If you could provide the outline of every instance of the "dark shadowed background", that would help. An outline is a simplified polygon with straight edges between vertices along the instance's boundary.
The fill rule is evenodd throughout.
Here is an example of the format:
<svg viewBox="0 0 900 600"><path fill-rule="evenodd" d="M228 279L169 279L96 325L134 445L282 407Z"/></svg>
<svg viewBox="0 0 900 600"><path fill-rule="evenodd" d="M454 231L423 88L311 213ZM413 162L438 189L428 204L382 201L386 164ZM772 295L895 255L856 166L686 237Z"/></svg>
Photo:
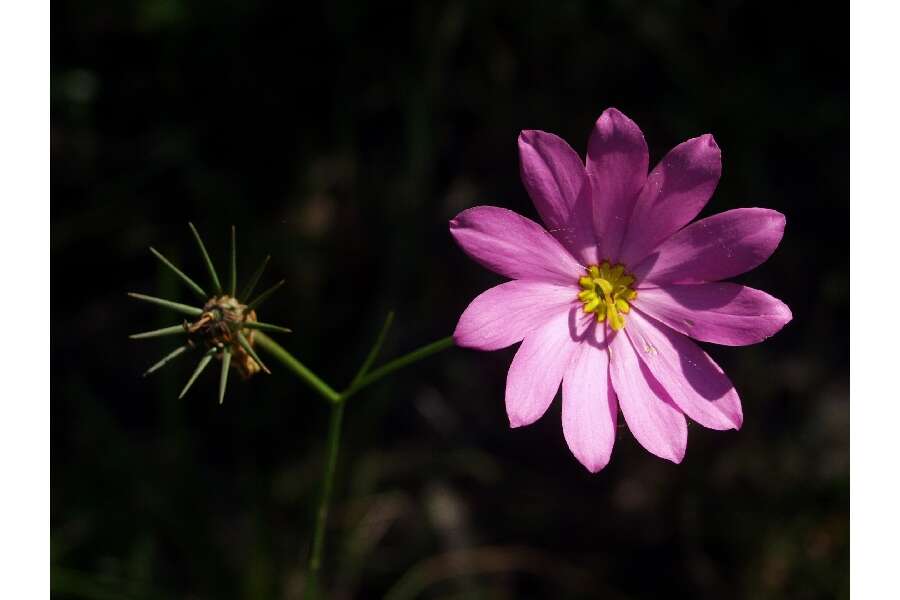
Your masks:
<svg viewBox="0 0 900 600"><path fill-rule="evenodd" d="M371 388L350 402L325 561L325 585L333 598L776 598L839 598L848 595L848 36L846 8L838 4L668 1L329 3L59 0L52 15L52 586L58 598L298 598L302 590L327 419L326 405L277 364L273 375L232 382L224 406L216 404L216 375L211 368L183 401L175 398L196 362L186 359L144 380L141 371L177 344L170 340L129 341L126 334L177 323L181 317L126 298L134 290L188 302L190 293L147 252L151 244L201 280L204 271L185 223L196 223L223 272L230 224L238 225L239 270L245 277L268 252L274 256L266 281L289 280L259 317L295 329L278 340L336 387L349 381L389 309L398 313L385 358L449 334L469 300L500 279L467 259L448 234L447 220L473 204L497 204L537 218L519 179L516 137L526 127L556 132L582 154L594 119L609 105L624 111L645 130L653 163L681 140L711 131L724 152L723 179L703 215L743 206L767 206L787 214L787 236L771 260L741 280L787 301L795 320L766 344L742 348L706 347L732 378L744 401L745 427L739 432L715 432L691 425L686 460L679 467L649 455L621 425L611 466L593 477L571 456L562 437L558 403L534 426L510 431L503 403L506 370L515 349L486 354L453 348Z"/></svg>

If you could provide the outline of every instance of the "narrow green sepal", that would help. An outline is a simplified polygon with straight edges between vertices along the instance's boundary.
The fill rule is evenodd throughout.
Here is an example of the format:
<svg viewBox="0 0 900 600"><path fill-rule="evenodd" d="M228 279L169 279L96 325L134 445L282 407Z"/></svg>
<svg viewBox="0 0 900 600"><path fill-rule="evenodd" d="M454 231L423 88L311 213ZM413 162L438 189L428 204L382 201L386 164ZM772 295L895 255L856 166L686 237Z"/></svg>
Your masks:
<svg viewBox="0 0 900 600"><path fill-rule="evenodd" d="M199 233L193 224L189 222L188 224L198 245L210 276L213 286L215 292L220 295L224 292L219 279L211 259L201 238Z"/></svg>
<svg viewBox="0 0 900 600"><path fill-rule="evenodd" d="M285 280L281 280L281 281L265 291L255 298L252 302L248 303L246 310L254 310L267 299L285 283Z"/></svg>
<svg viewBox="0 0 900 600"><path fill-rule="evenodd" d="M272 256L267 256L258 268L253 274L244 289L243 289L239 298L242 301L247 301L253 292Z"/></svg>
<svg viewBox="0 0 900 600"><path fill-rule="evenodd" d="M198 377L205 369L213 357L217 349L216 348L212 348L202 357L195 370L181 392L178 397L180 399L184 397Z"/></svg>
<svg viewBox="0 0 900 600"><path fill-rule="evenodd" d="M243 328L278 333L292 333L291 329L267 323L254 321L245 321L242 325Z"/></svg>
<svg viewBox="0 0 900 600"><path fill-rule="evenodd" d="M182 324L151 331L133 334L128 337L131 339L145 339L186 333L185 326Z"/></svg>
<svg viewBox="0 0 900 600"><path fill-rule="evenodd" d="M159 369L165 365L170 361L188 350L191 346L185 345L178 348L153 365L143 373L142 377L145 377Z"/></svg>
<svg viewBox="0 0 900 600"><path fill-rule="evenodd" d="M238 341L242 348L248 353L264 372L271 375L271 372L265 364L261 360L245 336L238 330L236 334Z"/></svg>
<svg viewBox="0 0 900 600"><path fill-rule="evenodd" d="M219 391L219 403L223 404L230 368L231 356L232 356L230 348L226 346L223 351L222 362L222 368L220 376Z"/></svg>
<svg viewBox="0 0 900 600"><path fill-rule="evenodd" d="M209 297L203 288L201 287L154 248L150 247L150 251L166 266L186 284L187 284L196 295L205 301Z"/></svg>
<svg viewBox="0 0 900 600"><path fill-rule="evenodd" d="M231 230L230 261L230 296L235 297L237 292L237 268L236 245L236 231L235 226L232 225Z"/></svg>
<svg viewBox="0 0 900 600"><path fill-rule="evenodd" d="M187 305L138 293L129 292L128 295L133 298L154 304L177 311L190 316L200 316L204 311L200 308Z"/></svg>

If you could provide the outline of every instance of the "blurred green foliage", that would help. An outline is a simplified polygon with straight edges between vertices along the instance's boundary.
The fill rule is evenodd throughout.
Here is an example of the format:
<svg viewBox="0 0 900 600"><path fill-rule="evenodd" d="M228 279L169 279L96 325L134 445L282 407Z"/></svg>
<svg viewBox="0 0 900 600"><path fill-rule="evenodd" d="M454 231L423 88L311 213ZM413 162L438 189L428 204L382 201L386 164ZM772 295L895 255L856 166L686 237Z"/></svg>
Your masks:
<svg viewBox="0 0 900 600"><path fill-rule="evenodd" d="M786 240L770 261L742 279L787 301L796 318L780 335L757 347L709 349L743 395L746 423L741 432L722 433L691 425L687 460L677 467L646 454L622 426L611 466L592 477L570 455L562 437L558 403L533 427L509 430L503 405L505 372L514 350L485 354L453 349L382 383L349 402L324 581L333 598L741 598L806 599L848 595L848 68L846 11L818 3L688 2L662 1L323 3L60 0L52 14L52 586L59 598L299 598L302 588L326 423L325 405L284 370L231 387L225 405L216 405L215 376L210 369L183 402L175 398L194 365L188 360L143 381L139 373L170 348L164 340L129 342L126 334L171 325L178 317L126 299L128 290L186 301L190 293L148 253L150 243L198 279L204 274L185 223L191 219L203 230L215 259L225 268L229 224L238 225L239 269L245 276L270 252L270 276L289 280L259 316L295 330L281 342L335 386L349 381L389 308L398 313L385 358L450 333L467 302L499 279L466 259L447 234L447 219L474 204L494 204L536 216L518 179L517 133L526 127L556 132L582 153L593 121L607 105L619 107L644 129L654 160L683 139L711 131L724 151L724 178L704 215L740 206L766 206L788 215Z"/></svg>

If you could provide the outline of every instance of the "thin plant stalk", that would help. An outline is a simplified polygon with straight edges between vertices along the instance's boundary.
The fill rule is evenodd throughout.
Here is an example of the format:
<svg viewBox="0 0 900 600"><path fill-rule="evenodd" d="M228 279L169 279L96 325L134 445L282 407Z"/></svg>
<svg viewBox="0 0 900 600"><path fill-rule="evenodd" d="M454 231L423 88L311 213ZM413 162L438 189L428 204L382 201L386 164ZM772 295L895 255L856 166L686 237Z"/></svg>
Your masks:
<svg viewBox="0 0 900 600"><path fill-rule="evenodd" d="M453 337L446 337L399 357L372 371L368 371L376 360L393 321L393 313L389 313L375 342L349 386L342 392L338 392L258 328L255 335L256 343L287 368L330 404L330 411L325 463L321 491L316 510L313 537L309 561L309 572L304 597L313 600L319 598L319 577L322 565L322 556L326 534L328 512L333 489L341 438L342 426L345 404L348 398L397 370L424 359L453 345Z"/></svg>
<svg viewBox="0 0 900 600"><path fill-rule="evenodd" d="M304 365L286 350L263 332L258 330L254 338L255 342L316 392L327 401L334 403L340 400L341 395Z"/></svg>
<svg viewBox="0 0 900 600"><path fill-rule="evenodd" d="M329 430L327 444L328 451L323 477L322 490L317 509L313 539L309 562L309 575L305 594L307 598L313 599L318 597L318 581L321 565L330 499L333 487L340 441L344 408L347 396L341 393L339 400L332 404L329 419ZM348 388L352 389L366 374L378 356L394 318L394 312L389 312L375 342Z"/></svg>
<svg viewBox="0 0 900 600"><path fill-rule="evenodd" d="M327 454L320 497L315 516L315 525L311 552L309 562L309 571L307 584L305 590L305 597L311 599L319 598L318 589L319 574L321 570L321 559L325 536L328 512L334 481L341 436L345 402L342 400L332 404L330 409L327 448Z"/></svg>

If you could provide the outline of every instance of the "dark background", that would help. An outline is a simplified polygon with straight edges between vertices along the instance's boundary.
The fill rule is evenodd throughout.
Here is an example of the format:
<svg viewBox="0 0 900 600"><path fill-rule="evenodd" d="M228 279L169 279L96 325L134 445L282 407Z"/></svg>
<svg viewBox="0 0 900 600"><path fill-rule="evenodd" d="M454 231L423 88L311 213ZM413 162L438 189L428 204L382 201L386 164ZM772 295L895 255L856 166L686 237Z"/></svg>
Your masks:
<svg viewBox="0 0 900 600"><path fill-rule="evenodd" d="M466 207L489 203L537 217L519 180L516 134L527 127L556 132L582 154L595 118L610 105L632 117L645 131L653 162L685 138L711 131L724 151L723 179L704 215L740 206L772 207L787 214L787 236L771 260L741 280L783 298L792 308L795 320L766 344L742 348L708 347L744 398L745 427L735 434L690 427L687 459L678 467L644 452L622 425L610 467L592 477L570 454L562 437L558 403L534 426L510 431L503 406L504 375L515 349L486 354L452 348L367 390L349 403L323 583L338 598L585 598L840 598L848 595L848 26L844 5L740 2L548 2L290 3L165 0L61 2L52 5L52 582L55 596L97 598L297 598L302 591L328 408L281 366L244 384L233 378L224 406L216 404L216 375L211 368L182 402L175 398L197 359L185 359L144 380L141 371L177 344L172 340L129 341L126 334L177 323L181 317L126 298L134 290L189 302L189 292L146 251L151 244L203 282L203 269L185 222L197 223L223 273L229 224L238 225L239 271L246 276L268 252L274 257L265 281L289 280L259 317L295 329L280 341L336 387L350 380L389 308L398 313L385 353L388 358L451 333L459 314L477 293L500 280L465 257L448 235L447 220Z"/></svg>

